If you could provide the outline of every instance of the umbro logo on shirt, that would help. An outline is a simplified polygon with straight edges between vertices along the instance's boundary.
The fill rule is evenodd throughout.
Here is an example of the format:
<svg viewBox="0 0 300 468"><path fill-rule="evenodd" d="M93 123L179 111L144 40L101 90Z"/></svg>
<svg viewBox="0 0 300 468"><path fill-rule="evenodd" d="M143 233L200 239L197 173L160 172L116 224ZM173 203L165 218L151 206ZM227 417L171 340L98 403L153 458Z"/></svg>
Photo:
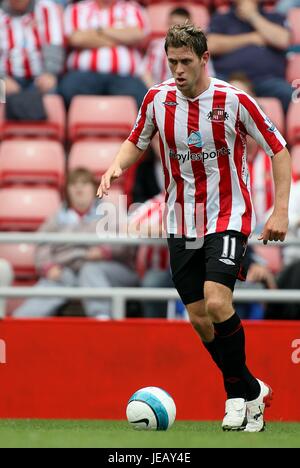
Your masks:
<svg viewBox="0 0 300 468"><path fill-rule="evenodd" d="M178 105L178 103L173 101L165 101L163 104L166 106L173 107Z"/></svg>

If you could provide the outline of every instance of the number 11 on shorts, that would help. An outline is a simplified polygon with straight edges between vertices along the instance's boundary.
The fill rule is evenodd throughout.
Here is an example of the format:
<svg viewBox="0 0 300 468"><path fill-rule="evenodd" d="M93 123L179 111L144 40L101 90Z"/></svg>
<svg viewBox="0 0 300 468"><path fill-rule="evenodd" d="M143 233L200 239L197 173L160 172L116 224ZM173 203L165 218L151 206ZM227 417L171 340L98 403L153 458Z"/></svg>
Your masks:
<svg viewBox="0 0 300 468"><path fill-rule="evenodd" d="M227 235L223 237L223 249L222 258L225 258L235 260L236 250L236 238Z"/></svg>

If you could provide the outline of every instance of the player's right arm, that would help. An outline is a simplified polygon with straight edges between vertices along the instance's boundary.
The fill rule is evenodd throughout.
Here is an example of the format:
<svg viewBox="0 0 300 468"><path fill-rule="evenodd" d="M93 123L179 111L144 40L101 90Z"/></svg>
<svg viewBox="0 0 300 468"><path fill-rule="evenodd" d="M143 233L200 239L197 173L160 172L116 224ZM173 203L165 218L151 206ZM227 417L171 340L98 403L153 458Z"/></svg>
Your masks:
<svg viewBox="0 0 300 468"><path fill-rule="evenodd" d="M111 185L111 183L122 175L123 171L127 169L137 162L140 158L144 152L144 150L139 149L135 144L128 140L126 140L122 145L119 152L116 157L113 163L106 173L103 176L98 190L97 197L101 198L105 195L107 195Z"/></svg>
<svg viewBox="0 0 300 468"><path fill-rule="evenodd" d="M97 194L99 198L102 198L104 194L107 195L112 182L121 176L123 172L138 161L148 147L157 130L154 114L154 100L155 96L159 91L156 89L150 89L145 97L141 107L134 127L128 139L122 145L112 165L104 175L102 178Z"/></svg>

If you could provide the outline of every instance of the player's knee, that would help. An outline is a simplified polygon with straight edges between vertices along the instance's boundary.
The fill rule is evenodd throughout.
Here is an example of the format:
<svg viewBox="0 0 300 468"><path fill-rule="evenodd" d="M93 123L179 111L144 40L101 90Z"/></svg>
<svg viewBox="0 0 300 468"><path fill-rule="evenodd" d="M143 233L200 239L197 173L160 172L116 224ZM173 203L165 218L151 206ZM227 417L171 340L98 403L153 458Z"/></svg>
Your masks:
<svg viewBox="0 0 300 468"><path fill-rule="evenodd" d="M226 302L223 298L219 297L211 297L213 298L208 298L206 302L206 307L207 313L212 320L214 322L218 322L223 319L224 313L225 315L228 308L228 306Z"/></svg>

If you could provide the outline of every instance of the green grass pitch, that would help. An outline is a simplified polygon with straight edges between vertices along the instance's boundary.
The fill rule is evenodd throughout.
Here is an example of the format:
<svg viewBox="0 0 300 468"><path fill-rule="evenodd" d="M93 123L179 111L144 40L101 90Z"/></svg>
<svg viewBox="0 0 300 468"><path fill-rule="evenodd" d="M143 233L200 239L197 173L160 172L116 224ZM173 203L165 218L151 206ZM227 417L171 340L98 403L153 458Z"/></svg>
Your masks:
<svg viewBox="0 0 300 468"><path fill-rule="evenodd" d="M164 448L223 447L248 447L252 448L261 447L300 447L300 423L269 423L265 432L256 434L240 433L222 433L219 422L176 422L172 428L165 432L135 432L125 421L71 421L49 420L0 420L0 447L15 448L44 448L58 447L79 448L83 447L108 448Z"/></svg>

